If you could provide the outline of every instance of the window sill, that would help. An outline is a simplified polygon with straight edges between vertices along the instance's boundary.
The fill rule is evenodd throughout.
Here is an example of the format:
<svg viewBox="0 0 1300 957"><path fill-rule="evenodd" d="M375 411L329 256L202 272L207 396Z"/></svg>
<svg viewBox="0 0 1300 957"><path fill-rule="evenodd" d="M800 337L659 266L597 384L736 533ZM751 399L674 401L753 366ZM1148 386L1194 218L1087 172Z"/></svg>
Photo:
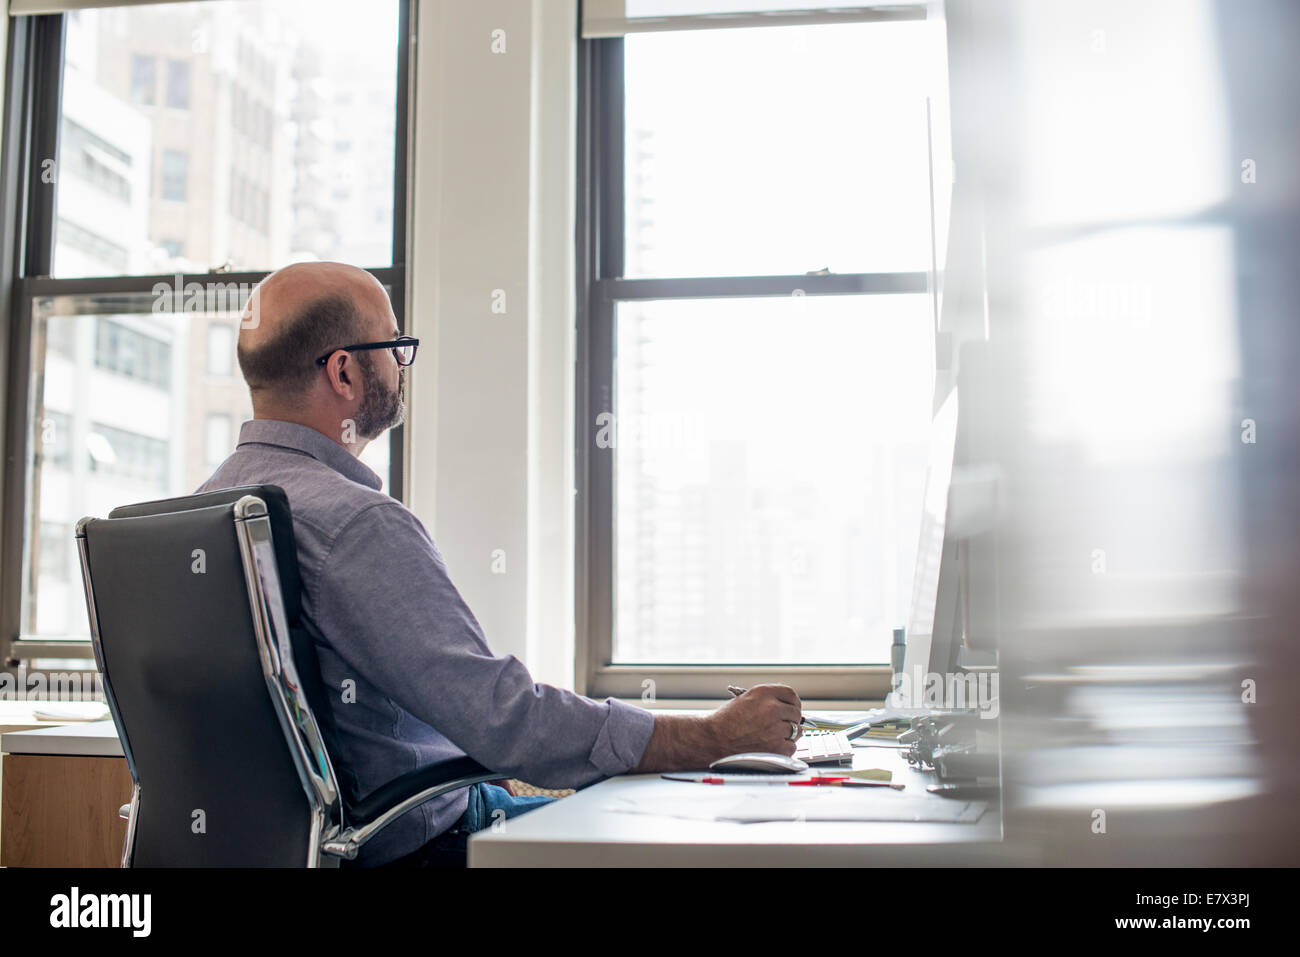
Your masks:
<svg viewBox="0 0 1300 957"><path fill-rule="evenodd" d="M648 701L632 698L615 698L620 702L653 711L674 712L711 712L725 702L720 699L661 698ZM861 711L884 706L882 701L866 699L856 700L832 699L802 699L804 711Z"/></svg>

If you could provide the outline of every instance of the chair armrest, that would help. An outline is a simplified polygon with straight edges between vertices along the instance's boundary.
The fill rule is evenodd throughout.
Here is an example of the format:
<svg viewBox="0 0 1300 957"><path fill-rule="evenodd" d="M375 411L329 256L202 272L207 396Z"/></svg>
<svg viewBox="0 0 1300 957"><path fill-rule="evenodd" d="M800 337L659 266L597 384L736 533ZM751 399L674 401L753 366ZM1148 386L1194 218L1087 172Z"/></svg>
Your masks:
<svg viewBox="0 0 1300 957"><path fill-rule="evenodd" d="M347 814L350 825L333 839L323 842L321 852L352 859L367 841L405 813L439 795L481 782L500 779L504 775L489 770L467 755L420 768L389 781L350 808Z"/></svg>
<svg viewBox="0 0 1300 957"><path fill-rule="evenodd" d="M423 767L402 775L376 789L349 809L348 817L351 823L358 825L369 823L383 812L428 789L463 778L480 775L490 775L485 781L501 777L467 756L462 756Z"/></svg>

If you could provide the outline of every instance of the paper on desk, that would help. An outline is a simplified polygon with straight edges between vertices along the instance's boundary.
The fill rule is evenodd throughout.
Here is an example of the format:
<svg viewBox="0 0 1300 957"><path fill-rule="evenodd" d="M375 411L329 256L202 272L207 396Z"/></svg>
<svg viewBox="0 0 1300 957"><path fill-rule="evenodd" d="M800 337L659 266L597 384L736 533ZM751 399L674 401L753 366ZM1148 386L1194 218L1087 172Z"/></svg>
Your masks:
<svg viewBox="0 0 1300 957"><path fill-rule="evenodd" d="M738 803L737 793L724 793L725 787L701 787L690 789L689 795L677 796L666 796L660 795L640 797L619 796L603 809L607 810L629 813L712 821L717 820L717 814Z"/></svg>
<svg viewBox="0 0 1300 957"><path fill-rule="evenodd" d="M107 705L99 702L40 702L33 707L33 715L36 720L79 722L93 722L107 719L110 715Z"/></svg>
<svg viewBox="0 0 1300 957"><path fill-rule="evenodd" d="M744 789L718 787L696 789L681 797L660 794L640 796L622 795L606 806L606 810L690 819L747 823L812 821L911 822L966 823L977 821L987 807L987 802L966 802L928 797L909 797L885 789L845 790L836 788Z"/></svg>
<svg viewBox="0 0 1300 957"><path fill-rule="evenodd" d="M892 781L893 776L893 772L889 770L876 768L876 769L840 770L830 772L836 775L845 775L857 779L880 781L888 782Z"/></svg>

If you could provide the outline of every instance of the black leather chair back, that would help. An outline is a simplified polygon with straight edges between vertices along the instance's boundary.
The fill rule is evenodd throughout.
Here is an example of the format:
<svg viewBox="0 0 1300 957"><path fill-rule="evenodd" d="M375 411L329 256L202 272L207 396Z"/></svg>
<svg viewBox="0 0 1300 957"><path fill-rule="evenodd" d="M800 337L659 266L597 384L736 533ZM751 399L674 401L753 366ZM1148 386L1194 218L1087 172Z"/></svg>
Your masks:
<svg viewBox="0 0 1300 957"><path fill-rule="evenodd" d="M119 508L104 520L85 520L79 527L97 657L136 787L134 820L126 863L135 866L304 866L313 861L318 823L264 673L236 527L234 503L247 494L266 502L286 616L298 622L300 583L288 504L280 488L260 485ZM298 663L302 682L320 681L314 653Z"/></svg>
<svg viewBox="0 0 1300 957"><path fill-rule="evenodd" d="M111 519L148 516L215 505L232 505L245 495L254 495L267 504L282 600L289 628L295 661L304 692L330 754L338 754L338 736L332 708L322 679L316 645L318 638L316 630L301 614L302 585L291 511L285 492L276 485L234 487L177 498L146 502L118 507L109 513ZM350 805L359 798L355 775L348 768L335 768L346 803Z"/></svg>

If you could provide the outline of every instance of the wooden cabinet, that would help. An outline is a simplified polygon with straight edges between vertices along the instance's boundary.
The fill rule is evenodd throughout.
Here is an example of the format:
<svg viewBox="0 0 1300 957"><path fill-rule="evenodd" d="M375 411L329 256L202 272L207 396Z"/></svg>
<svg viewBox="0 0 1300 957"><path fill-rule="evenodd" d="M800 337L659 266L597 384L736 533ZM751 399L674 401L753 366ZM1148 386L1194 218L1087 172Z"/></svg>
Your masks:
<svg viewBox="0 0 1300 957"><path fill-rule="evenodd" d="M0 813L0 865L7 867L120 867L127 822L118 817L118 808L130 801L132 785L126 761L121 757L75 755L3 754L3 806Z"/></svg>

